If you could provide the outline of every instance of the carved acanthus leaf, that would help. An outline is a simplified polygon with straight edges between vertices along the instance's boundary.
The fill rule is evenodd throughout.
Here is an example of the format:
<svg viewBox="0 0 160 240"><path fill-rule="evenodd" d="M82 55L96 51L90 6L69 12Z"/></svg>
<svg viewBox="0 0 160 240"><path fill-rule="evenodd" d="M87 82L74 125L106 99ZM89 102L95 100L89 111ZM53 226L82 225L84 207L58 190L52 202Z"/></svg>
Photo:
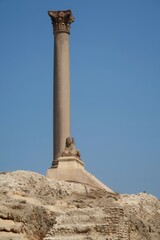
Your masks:
<svg viewBox="0 0 160 240"><path fill-rule="evenodd" d="M74 18L72 14L71 10L67 10L65 11L49 11L48 13L51 18L54 30L54 33L61 32L65 32L70 33L70 25L73 21L74 23Z"/></svg>

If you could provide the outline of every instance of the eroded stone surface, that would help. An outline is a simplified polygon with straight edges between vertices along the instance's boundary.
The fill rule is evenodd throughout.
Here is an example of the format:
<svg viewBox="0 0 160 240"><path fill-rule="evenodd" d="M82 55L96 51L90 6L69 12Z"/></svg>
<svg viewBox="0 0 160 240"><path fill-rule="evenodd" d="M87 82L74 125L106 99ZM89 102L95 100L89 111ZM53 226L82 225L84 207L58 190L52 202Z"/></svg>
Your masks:
<svg viewBox="0 0 160 240"><path fill-rule="evenodd" d="M92 190L82 184L70 183L48 179L40 174L24 171L17 171L0 175L0 240L77 240L139 240L160 240L160 201L150 194L142 193L135 195L121 195L100 190Z"/></svg>

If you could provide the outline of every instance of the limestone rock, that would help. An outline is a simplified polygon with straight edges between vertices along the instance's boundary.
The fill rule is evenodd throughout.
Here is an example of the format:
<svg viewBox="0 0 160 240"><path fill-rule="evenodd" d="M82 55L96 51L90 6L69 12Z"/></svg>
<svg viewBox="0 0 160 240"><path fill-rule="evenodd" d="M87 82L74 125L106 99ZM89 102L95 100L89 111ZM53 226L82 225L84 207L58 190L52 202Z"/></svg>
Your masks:
<svg viewBox="0 0 160 240"><path fill-rule="evenodd" d="M98 240L160 240L160 201L152 195L146 193L142 193L135 195L123 195L107 192L103 190L94 190L83 184L52 180L36 173L25 171L15 171L17 172L0 173L0 240Z"/></svg>

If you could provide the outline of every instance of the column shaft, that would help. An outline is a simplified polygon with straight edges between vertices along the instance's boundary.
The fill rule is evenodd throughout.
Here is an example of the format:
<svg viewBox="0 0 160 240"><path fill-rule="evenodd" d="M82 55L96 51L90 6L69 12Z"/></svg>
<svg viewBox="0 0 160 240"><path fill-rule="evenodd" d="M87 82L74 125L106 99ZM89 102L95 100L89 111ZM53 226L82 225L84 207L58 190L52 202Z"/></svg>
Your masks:
<svg viewBox="0 0 160 240"><path fill-rule="evenodd" d="M61 155L64 150L66 138L70 136L70 71L69 50L69 34L66 32L57 32L54 36L54 131L54 160L61 156Z"/></svg>

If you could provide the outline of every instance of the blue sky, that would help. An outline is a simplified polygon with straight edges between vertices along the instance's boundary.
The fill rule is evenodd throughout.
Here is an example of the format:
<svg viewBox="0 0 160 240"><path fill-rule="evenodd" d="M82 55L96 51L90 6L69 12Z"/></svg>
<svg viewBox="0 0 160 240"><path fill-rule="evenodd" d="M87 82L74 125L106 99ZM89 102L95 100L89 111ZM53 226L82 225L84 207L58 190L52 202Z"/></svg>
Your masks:
<svg viewBox="0 0 160 240"><path fill-rule="evenodd" d="M159 184L160 180L160 67L160 33L159 29L160 17L160 0L120 0L81 1L57 0L13 0L0 0L0 130L0 171L11 171L20 169L29 170L45 174L52 161L53 142L52 138L53 126L52 108L53 68L53 38L51 21L47 14L47 10L71 9L76 21L71 25L70 46L71 86L71 121L72 135L75 139L76 146L81 152L81 156L86 165L86 169L115 191L122 193L135 193L146 191L160 198Z"/></svg>

